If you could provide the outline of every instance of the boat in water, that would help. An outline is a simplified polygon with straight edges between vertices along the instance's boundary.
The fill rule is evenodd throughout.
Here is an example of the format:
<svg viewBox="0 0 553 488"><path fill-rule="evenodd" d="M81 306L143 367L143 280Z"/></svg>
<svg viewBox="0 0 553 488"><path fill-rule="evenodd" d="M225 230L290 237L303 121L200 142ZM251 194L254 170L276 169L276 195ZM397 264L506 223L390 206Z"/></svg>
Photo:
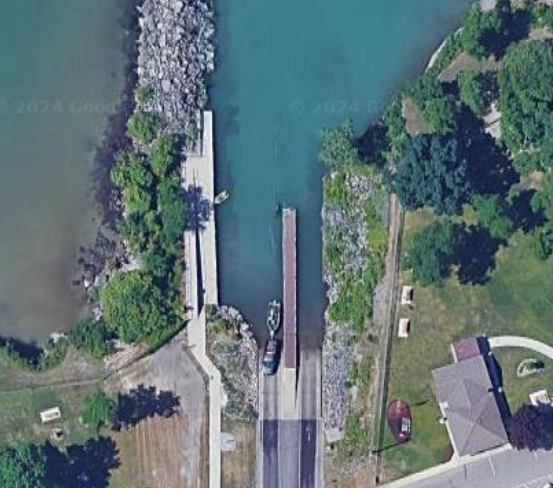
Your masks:
<svg viewBox="0 0 553 488"><path fill-rule="evenodd" d="M268 303L267 320L267 326L269 329L271 337L274 337L281 323L281 312L282 306L281 302L277 300L274 300Z"/></svg>
<svg viewBox="0 0 553 488"><path fill-rule="evenodd" d="M228 190L224 190L215 196L214 203L218 205L219 204L221 204L228 200L230 198L230 194Z"/></svg>

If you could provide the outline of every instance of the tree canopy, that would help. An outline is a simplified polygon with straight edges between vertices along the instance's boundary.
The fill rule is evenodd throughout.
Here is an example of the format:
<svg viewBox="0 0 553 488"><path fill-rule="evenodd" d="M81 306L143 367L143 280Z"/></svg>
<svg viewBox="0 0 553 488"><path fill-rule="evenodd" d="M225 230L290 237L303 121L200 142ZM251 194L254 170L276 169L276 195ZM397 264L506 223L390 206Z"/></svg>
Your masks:
<svg viewBox="0 0 553 488"><path fill-rule="evenodd" d="M540 188L534 195L531 200L532 210L536 213L541 211L549 221L553 221L553 172L548 172L544 179Z"/></svg>
<svg viewBox="0 0 553 488"><path fill-rule="evenodd" d="M127 126L129 136L139 143L144 144L149 144L155 139L157 135L159 122L158 117L153 114L145 112L135 112L128 121Z"/></svg>
<svg viewBox="0 0 553 488"><path fill-rule="evenodd" d="M44 488L44 484L46 468L46 461L44 455L38 447L33 445L27 445L13 448L7 448L0 450L0 486L3 488Z"/></svg>
<svg viewBox="0 0 553 488"><path fill-rule="evenodd" d="M441 134L452 133L455 129L455 107L452 99L446 95L440 82L436 76L431 72L427 72L415 83L408 89L407 94L413 100L420 110L425 121L428 125L432 133Z"/></svg>
<svg viewBox="0 0 553 488"><path fill-rule="evenodd" d="M478 195L473 198L472 204L476 214L478 222L486 228L492 237L501 240L506 240L509 236L513 228L513 223L508 214L508 205L499 195Z"/></svg>
<svg viewBox="0 0 553 488"><path fill-rule="evenodd" d="M99 391L90 395L86 398L82 414L82 419L84 424L94 429L98 433L101 428L109 424L113 419L117 411L117 405L115 401L107 396L103 391Z"/></svg>
<svg viewBox="0 0 553 488"><path fill-rule="evenodd" d="M466 200L470 193L470 186L467 179L467 163L459 154L457 142L455 138L421 135L411 139L404 158L400 160L392 177L392 184L402 203L408 209L415 209L425 206L430 206L440 213L452 214L458 211Z"/></svg>
<svg viewBox="0 0 553 488"><path fill-rule="evenodd" d="M133 151L124 151L118 154L117 164L112 171L112 179L115 184L120 187L125 208L130 214L144 214L153 208L152 189L153 177L146 163L145 157Z"/></svg>
<svg viewBox="0 0 553 488"><path fill-rule="evenodd" d="M118 333L121 338L129 343L142 339L150 333L168 326L170 311L162 292L154 283L151 276L144 272L137 270L119 274L111 278L101 291L100 298L105 321L107 326Z"/></svg>
<svg viewBox="0 0 553 488"><path fill-rule="evenodd" d="M359 150L355 136L352 120L347 120L338 127L333 129L324 129L322 137L322 143L319 158L327 168L332 169L344 166L361 164L364 162Z"/></svg>
<svg viewBox="0 0 553 488"><path fill-rule="evenodd" d="M502 137L514 158L517 168L523 171L551 167L553 158L553 49L550 44L538 41L531 41L513 45L508 51L503 61L503 66L499 78Z"/></svg>
<svg viewBox="0 0 553 488"><path fill-rule="evenodd" d="M468 53L479 58L483 58L499 51L503 48L505 41L509 13L508 2L500 2L500 5L490 11L484 12L479 4L474 5L469 11L463 24L463 29L460 35L462 45L464 50Z"/></svg>
<svg viewBox="0 0 553 488"><path fill-rule="evenodd" d="M69 337L73 345L79 349L83 349L87 351L94 357L99 359L107 355L111 350L109 339L109 332L103 321L94 321L87 319L83 319L78 322L69 333Z"/></svg>
<svg viewBox="0 0 553 488"><path fill-rule="evenodd" d="M423 286L434 284L440 285L449 275L451 267L456 253L456 232L455 225L449 220L436 222L418 232L415 236L412 244L409 248L404 263L405 267L412 270L414 278Z"/></svg>
<svg viewBox="0 0 553 488"><path fill-rule="evenodd" d="M457 80L459 91L459 95L464 104L468 106L471 111L477 116L481 116L484 112L487 106L488 102L486 94L486 78L483 74L470 70L460 72Z"/></svg>

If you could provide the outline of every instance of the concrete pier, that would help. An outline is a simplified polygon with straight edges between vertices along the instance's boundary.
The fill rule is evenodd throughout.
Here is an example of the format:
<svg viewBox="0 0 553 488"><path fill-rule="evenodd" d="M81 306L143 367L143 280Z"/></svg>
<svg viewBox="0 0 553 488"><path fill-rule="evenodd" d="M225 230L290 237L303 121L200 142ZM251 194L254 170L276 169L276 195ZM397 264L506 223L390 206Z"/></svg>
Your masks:
<svg viewBox="0 0 553 488"><path fill-rule="evenodd" d="M276 374L271 376L264 375L260 364L259 400L260 412L258 427L258 487L263 488L321 488L323 484L321 401L321 351L317 349L299 349L297 285L297 213L295 209L284 209L282 217L283 232L282 237L283 281L283 347L280 365Z"/></svg>
<svg viewBox="0 0 553 488"><path fill-rule="evenodd" d="M296 219L297 215L295 209L285 208L282 215L283 234L282 241L283 276L283 329L282 374L280 391L281 395L281 418L291 420L299 418L296 399L297 387L298 338L297 333L297 241L296 237L297 225Z"/></svg>
<svg viewBox="0 0 553 488"><path fill-rule="evenodd" d="M192 354L203 370L208 380L209 404L209 488L221 488L221 412L223 388L220 373L206 353L206 319L205 304L218 305L218 291L216 237L214 207L214 185L213 118L211 112L203 112L203 131L200 154L188 156L182 166L182 186L187 191L194 188L205 204L209 204L212 210L208 218L196 229L186 229L184 239L184 256L185 264L184 277L184 303L189 321L187 328L188 345Z"/></svg>

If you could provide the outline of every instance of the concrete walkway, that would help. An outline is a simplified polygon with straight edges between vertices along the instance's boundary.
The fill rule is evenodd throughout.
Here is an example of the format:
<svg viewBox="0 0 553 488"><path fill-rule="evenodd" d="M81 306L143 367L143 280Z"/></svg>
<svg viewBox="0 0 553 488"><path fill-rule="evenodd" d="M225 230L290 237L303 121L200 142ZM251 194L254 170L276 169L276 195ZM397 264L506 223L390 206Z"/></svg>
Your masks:
<svg viewBox="0 0 553 488"><path fill-rule="evenodd" d="M517 336L500 336L489 339L490 348L522 348L532 350L553 360L553 347L550 346L542 342L529 338Z"/></svg>
<svg viewBox="0 0 553 488"><path fill-rule="evenodd" d="M213 118L211 112L203 112L203 132L201 153L187 158L182 167L182 183L185 190L191 186L201 189L202 197L211 205L212 211L200 230L187 230L184 237L185 257L184 283L185 293L185 305L189 322L187 327L188 343L191 352L203 370L208 380L209 400L209 488L221 488L221 412L223 391L220 373L207 354L206 345L206 320L205 307L200 307L200 303L218 305L218 288L215 221L214 210L214 166L213 143ZM203 288L199 290L198 275L200 268ZM198 238L200 251L198 263L197 242Z"/></svg>

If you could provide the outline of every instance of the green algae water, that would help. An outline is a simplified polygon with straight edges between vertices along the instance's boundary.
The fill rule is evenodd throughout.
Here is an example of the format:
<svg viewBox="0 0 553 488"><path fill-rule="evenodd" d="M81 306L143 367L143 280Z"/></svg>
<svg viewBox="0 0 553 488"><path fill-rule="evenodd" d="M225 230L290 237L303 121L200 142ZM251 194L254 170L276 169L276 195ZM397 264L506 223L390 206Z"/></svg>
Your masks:
<svg viewBox="0 0 553 488"><path fill-rule="evenodd" d="M0 335L38 341L54 331L67 328L78 316L82 309L79 293L70 285L75 276L78 247L90 245L96 229L96 214L92 189L92 175L94 150L100 142L108 119L116 108L124 83L124 34L122 23L130 6L129 0L0 0Z"/></svg>
<svg viewBox="0 0 553 488"><path fill-rule="evenodd" d="M430 56L448 32L456 26L471 2L467 0L290 0L270 1L248 0L216 0L218 19L218 66L212 89L212 104L215 111L218 189L229 189L233 197L220 208L218 220L220 284L223 301L240 307L257 329L260 336L265 336L266 301L282 294L280 259L280 221L276 211L279 205L295 206L299 212L299 332L305 343L320 342L324 307L321 264L321 179L323 172L317 157L321 128L336 126L346 118L352 118L360 132L378 116L396 89L424 68Z"/></svg>

